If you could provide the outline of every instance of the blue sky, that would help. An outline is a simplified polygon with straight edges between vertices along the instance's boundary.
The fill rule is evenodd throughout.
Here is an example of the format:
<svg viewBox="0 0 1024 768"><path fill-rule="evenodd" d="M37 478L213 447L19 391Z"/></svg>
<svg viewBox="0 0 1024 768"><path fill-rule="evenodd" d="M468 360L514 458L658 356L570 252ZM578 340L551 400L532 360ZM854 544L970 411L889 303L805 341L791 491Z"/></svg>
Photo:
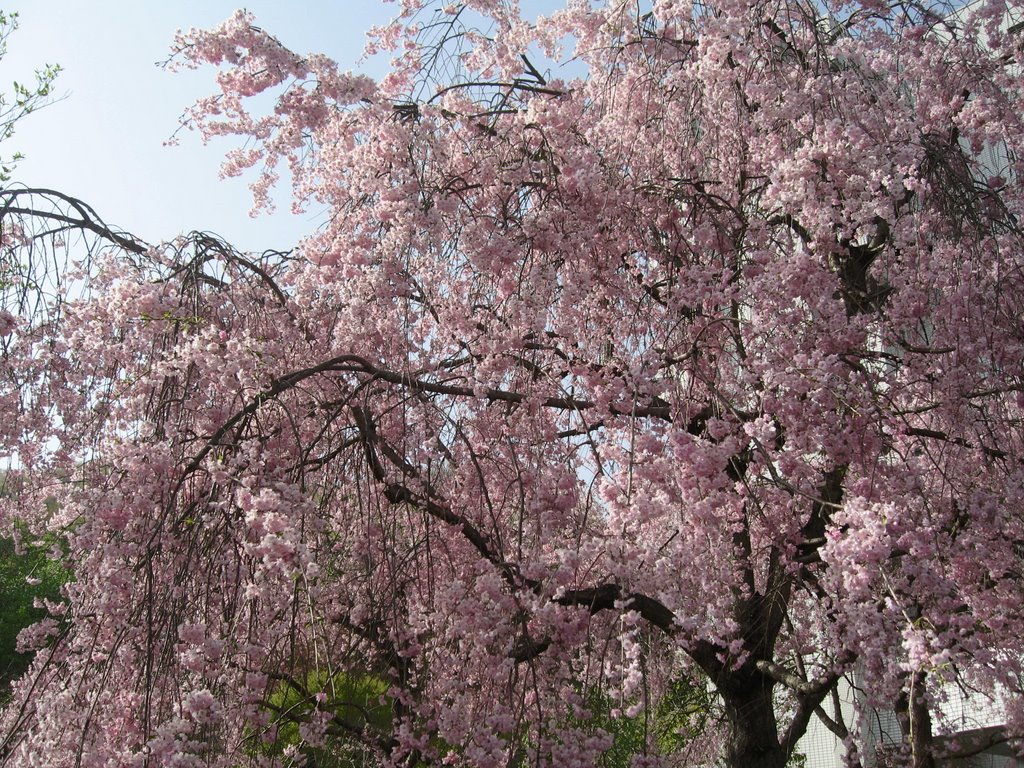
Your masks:
<svg viewBox="0 0 1024 768"><path fill-rule="evenodd" d="M220 159L229 145L223 142L203 146L195 133L182 132L179 146L162 146L175 130L180 113L197 98L213 92L213 68L170 74L154 64L166 58L176 29L214 26L232 14L240 0L15 0L4 5L5 10L19 12L21 28L10 38L8 56L0 62L0 86L9 92L10 80L30 81L33 70L44 63L58 63L64 68L54 90L59 100L25 119L1 154L25 153L14 179L26 185L58 189L91 203L106 221L154 242L193 229L213 231L244 250L285 249L318 225L316 215L292 216L282 188L280 212L271 217L249 218L250 199L246 183L240 179L219 180ZM380 76L384 63L358 66L367 28L390 19L397 7L377 0L252 0L244 5L256 15L256 22L298 53L324 52L342 66Z"/></svg>

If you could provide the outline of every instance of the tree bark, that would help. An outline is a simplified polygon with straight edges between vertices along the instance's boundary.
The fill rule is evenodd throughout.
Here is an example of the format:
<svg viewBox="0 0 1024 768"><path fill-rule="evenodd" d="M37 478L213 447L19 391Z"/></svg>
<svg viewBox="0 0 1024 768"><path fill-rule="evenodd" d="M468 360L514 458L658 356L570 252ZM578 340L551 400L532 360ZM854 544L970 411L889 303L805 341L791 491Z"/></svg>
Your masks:
<svg viewBox="0 0 1024 768"><path fill-rule="evenodd" d="M935 768L936 764L931 718L926 695L926 673L920 670L908 676L906 685L898 698L896 705L897 716L906 742L910 749L912 768Z"/></svg>
<svg viewBox="0 0 1024 768"><path fill-rule="evenodd" d="M788 759L788 754L780 742L773 695L775 683L770 677L754 669L744 669L726 673L725 679L719 681L718 689L724 700L726 716L731 726L726 749L726 764L732 768L784 768Z"/></svg>

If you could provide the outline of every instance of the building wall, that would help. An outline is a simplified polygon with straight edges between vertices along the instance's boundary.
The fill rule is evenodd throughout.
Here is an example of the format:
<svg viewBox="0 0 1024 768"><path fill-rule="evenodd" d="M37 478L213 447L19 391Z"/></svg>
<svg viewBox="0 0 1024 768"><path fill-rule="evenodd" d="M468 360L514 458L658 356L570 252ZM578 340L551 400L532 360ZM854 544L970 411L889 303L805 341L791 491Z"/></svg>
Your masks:
<svg viewBox="0 0 1024 768"><path fill-rule="evenodd" d="M873 761L877 747L901 743L901 730L894 711L857 706L858 694L848 680L843 680L835 697L826 701L823 707L826 715L836 722L840 720L846 727L859 729L859 743L863 745L863 765L876 765ZM934 726L936 733L962 734L965 738L1003 724L1003 705L1001 700L950 685L940 691L941 700L934 709ZM840 768L844 767L845 745L819 718L814 717L796 749L806 757L806 768ZM998 745L980 754L952 762L958 768L1024 768L1024 761L1019 760L1007 745Z"/></svg>

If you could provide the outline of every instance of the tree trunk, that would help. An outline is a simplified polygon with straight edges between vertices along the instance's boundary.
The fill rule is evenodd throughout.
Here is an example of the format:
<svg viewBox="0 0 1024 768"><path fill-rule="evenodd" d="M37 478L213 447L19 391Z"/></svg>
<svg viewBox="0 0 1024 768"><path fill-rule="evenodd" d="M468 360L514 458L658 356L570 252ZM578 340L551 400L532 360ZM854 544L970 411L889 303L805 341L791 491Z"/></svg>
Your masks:
<svg viewBox="0 0 1024 768"><path fill-rule="evenodd" d="M910 749L913 768L935 768L934 745L930 712L926 695L926 673L919 670L908 677L906 684L896 703L897 718L902 728L904 737Z"/></svg>
<svg viewBox="0 0 1024 768"><path fill-rule="evenodd" d="M730 731L726 747L725 762L731 768L784 768L788 759L788 754L780 742L773 698L774 680L756 671L742 670L728 673L726 679L719 681L718 689L723 698Z"/></svg>

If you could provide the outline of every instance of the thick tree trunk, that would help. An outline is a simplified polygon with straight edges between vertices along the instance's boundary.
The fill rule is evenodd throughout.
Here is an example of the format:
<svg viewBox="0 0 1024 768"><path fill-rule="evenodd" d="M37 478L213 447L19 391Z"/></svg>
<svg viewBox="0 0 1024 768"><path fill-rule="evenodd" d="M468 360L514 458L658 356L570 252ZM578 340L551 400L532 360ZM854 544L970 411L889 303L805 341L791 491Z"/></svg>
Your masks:
<svg viewBox="0 0 1024 768"><path fill-rule="evenodd" d="M774 681L759 672L742 670L728 674L728 678L719 682L718 689L724 700L726 716L730 725L730 732L726 748L725 760L729 768L784 768L788 759L788 754L780 742L773 698Z"/></svg>

